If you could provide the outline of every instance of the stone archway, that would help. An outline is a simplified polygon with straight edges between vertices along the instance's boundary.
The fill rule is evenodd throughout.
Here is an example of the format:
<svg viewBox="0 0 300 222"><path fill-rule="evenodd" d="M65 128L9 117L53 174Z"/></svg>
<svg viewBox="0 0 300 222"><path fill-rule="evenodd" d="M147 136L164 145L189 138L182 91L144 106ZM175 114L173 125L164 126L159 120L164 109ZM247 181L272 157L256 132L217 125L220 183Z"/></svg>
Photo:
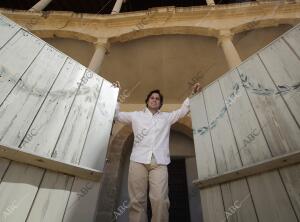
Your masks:
<svg viewBox="0 0 300 222"><path fill-rule="evenodd" d="M102 178L102 182L100 194L98 200L97 213L95 221L113 221L113 212L116 206L117 202L119 187L119 183L122 171L121 170L122 163L124 160L124 153L126 152L126 148L130 142L133 138L132 129L128 126L123 126L114 137L112 136L107 155L105 168L104 169L104 173Z"/></svg>

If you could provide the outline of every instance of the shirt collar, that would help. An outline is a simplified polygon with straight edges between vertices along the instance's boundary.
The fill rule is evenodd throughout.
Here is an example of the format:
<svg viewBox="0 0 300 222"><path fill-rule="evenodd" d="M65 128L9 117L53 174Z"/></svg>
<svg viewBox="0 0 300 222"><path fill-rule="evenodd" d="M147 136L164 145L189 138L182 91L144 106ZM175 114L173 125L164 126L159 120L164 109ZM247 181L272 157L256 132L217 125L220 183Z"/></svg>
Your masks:
<svg viewBox="0 0 300 222"><path fill-rule="evenodd" d="M153 115L151 111L146 107L144 108L144 112L150 114L151 116L154 115L152 116L159 114L161 112L160 109Z"/></svg>

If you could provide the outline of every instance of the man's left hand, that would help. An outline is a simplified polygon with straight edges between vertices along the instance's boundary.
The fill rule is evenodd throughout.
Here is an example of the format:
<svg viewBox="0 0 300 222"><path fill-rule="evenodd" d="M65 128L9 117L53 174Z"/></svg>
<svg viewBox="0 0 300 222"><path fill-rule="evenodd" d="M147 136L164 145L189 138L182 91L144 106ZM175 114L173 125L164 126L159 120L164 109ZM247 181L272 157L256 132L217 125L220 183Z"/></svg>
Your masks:
<svg viewBox="0 0 300 222"><path fill-rule="evenodd" d="M194 84L192 88L192 95L199 93L202 89L202 87L199 82L198 82Z"/></svg>

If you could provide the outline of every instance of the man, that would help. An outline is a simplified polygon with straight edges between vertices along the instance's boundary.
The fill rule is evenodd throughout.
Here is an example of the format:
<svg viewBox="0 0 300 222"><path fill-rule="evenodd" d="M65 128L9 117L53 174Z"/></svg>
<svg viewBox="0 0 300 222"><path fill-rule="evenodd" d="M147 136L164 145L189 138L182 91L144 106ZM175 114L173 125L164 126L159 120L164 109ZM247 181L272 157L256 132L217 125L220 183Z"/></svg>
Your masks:
<svg viewBox="0 0 300 222"><path fill-rule="evenodd" d="M169 112L161 112L160 109L163 104L163 96L159 90L153 90L148 95L145 101L146 105L143 111L127 112L119 112L119 102L116 109L115 120L123 123L132 125L134 136L134 143L130 159L128 179L128 191L130 200L129 211L129 222L147 222L147 190L149 181L149 198L151 203L152 213L152 217L151 222L169 222L169 209L170 203L168 195L168 173L167 166L170 162L169 143L170 127L181 118L185 116L189 111L189 98L186 98L181 107L175 111ZM192 94L202 91L199 83L196 83L193 87ZM119 87L121 86L117 81L115 84Z"/></svg>

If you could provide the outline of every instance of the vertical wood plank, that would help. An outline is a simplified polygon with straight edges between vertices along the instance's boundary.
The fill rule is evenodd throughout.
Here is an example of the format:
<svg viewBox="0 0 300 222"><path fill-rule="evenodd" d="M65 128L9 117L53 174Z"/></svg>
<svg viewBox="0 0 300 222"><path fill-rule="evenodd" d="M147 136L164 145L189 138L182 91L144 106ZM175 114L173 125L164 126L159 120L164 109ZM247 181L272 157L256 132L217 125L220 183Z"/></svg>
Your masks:
<svg viewBox="0 0 300 222"><path fill-rule="evenodd" d="M217 221L224 222L227 220L226 219L224 211L224 207L222 199L222 195L221 190L219 185L215 186L203 189L200 190L200 195L201 203L203 214L203 221L206 222L215 222Z"/></svg>
<svg viewBox="0 0 300 222"><path fill-rule="evenodd" d="M4 16L0 14L0 34L1 32L0 39L0 48L2 48L4 44L15 35L21 27L19 26L15 23L8 19Z"/></svg>
<svg viewBox="0 0 300 222"><path fill-rule="evenodd" d="M1 181L3 176L7 168L10 161L7 159L1 158L0 163L0 183Z"/></svg>
<svg viewBox="0 0 300 222"><path fill-rule="evenodd" d="M203 178L217 174L217 168L212 145L211 141L210 130L202 127L208 126L208 123L204 100L203 93L201 93L191 98L190 105L191 114L192 118L192 125L194 133L195 154L196 154L197 167L198 177ZM226 220L225 216L222 196L220 186L218 185L213 187L200 190L200 196L203 213L203 218L205 222L209 222L222 221ZM203 134L197 133L198 129L203 129Z"/></svg>
<svg viewBox="0 0 300 222"><path fill-rule="evenodd" d="M195 153L197 164L198 179L202 179L208 177L213 176L217 174L217 168L216 166L214 152L212 148L212 144L210 132L210 129L204 128L208 126L208 122L207 117L203 96L203 92L190 99L190 106L192 122L195 149ZM203 133L197 132L200 128Z"/></svg>
<svg viewBox="0 0 300 222"><path fill-rule="evenodd" d="M258 221L255 210L254 205L253 207L252 197L248 187L247 181L246 179L243 179L239 180L233 181L229 183L222 184L221 187L225 207L225 214L228 222L239 221Z"/></svg>
<svg viewBox="0 0 300 222"><path fill-rule="evenodd" d="M281 179L279 177L277 171L273 171L248 178L249 183L251 192L256 209L259 221L267 221L286 222L284 221L294 222L298 221Z"/></svg>
<svg viewBox="0 0 300 222"><path fill-rule="evenodd" d="M118 88L114 88L108 81L104 80L98 100L96 106L93 116L87 137L86 142L84 146L83 153L80 161L81 165L102 171L103 171L105 163L106 154L113 122L114 113L115 111L118 94Z"/></svg>
<svg viewBox="0 0 300 222"><path fill-rule="evenodd" d="M41 185L38 189L38 191L27 220L25 221L44 221L42 222L51 221L61 221L65 210L65 205L68 201L69 195L74 178L66 175L56 173L51 171L47 171L44 176ZM38 177L35 178L38 179Z"/></svg>
<svg viewBox="0 0 300 222"><path fill-rule="evenodd" d="M218 81L211 85L205 90L204 95L206 106L207 112L208 122L211 123L216 120L216 126L211 128L211 134L213 147L216 158L218 173L221 173L239 168L241 166L241 162L237 148L235 142L235 140L228 117L227 112L224 113L224 115L217 119L224 107L225 106L222 94L219 87L219 83Z"/></svg>
<svg viewBox="0 0 300 222"><path fill-rule="evenodd" d="M288 193L289 193L290 199L293 205L295 211L299 221L300 215L300 164L298 164L293 166L282 168L280 171L284 183Z"/></svg>
<svg viewBox="0 0 300 222"><path fill-rule="evenodd" d="M31 204L27 204L33 202L35 195L30 195L37 192L40 181L38 178L43 176L43 170L40 168L34 167L19 163L15 162L11 162L8 169L5 174L3 180L0 185L0 197L1 195L0 204L0 211L2 215L7 212L10 207L14 206L12 213L8 213L5 217L5 222L25 221L29 210L30 210Z"/></svg>
<svg viewBox="0 0 300 222"><path fill-rule="evenodd" d="M283 37L283 39L287 41L287 42L295 52L298 56L299 58L300 56L300 25L298 25L291 30L286 33Z"/></svg>

